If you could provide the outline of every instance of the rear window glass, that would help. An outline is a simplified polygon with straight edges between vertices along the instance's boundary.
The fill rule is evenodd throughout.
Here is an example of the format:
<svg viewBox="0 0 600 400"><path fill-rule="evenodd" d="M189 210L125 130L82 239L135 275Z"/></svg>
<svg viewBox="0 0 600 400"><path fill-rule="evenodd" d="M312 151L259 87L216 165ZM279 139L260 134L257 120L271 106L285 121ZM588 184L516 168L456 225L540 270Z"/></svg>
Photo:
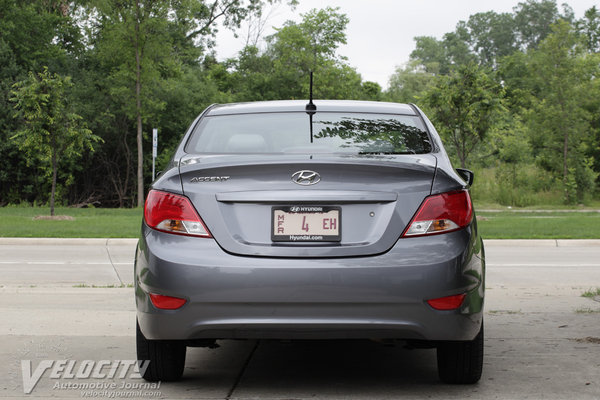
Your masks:
<svg viewBox="0 0 600 400"><path fill-rule="evenodd" d="M362 154L420 154L430 152L432 148L429 136L418 117L402 115L318 112L311 117L306 112L291 112L289 113L267 113L209 116L203 118L194 130L186 147L187 153L339 153ZM313 140L311 144L311 124Z"/></svg>

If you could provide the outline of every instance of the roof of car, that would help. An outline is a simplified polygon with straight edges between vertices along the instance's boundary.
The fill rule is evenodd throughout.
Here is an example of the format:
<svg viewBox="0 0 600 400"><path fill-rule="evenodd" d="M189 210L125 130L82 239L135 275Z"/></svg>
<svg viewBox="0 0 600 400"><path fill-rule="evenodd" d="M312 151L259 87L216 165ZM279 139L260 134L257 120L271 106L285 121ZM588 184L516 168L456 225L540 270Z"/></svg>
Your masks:
<svg viewBox="0 0 600 400"><path fill-rule="evenodd" d="M318 112L353 112L416 115L415 111L410 105L397 103L368 101L338 100L313 100ZM279 112L299 112L304 111L308 100L280 100L278 101L265 101L241 103L219 104L212 106L206 115L212 116L219 115L256 113Z"/></svg>

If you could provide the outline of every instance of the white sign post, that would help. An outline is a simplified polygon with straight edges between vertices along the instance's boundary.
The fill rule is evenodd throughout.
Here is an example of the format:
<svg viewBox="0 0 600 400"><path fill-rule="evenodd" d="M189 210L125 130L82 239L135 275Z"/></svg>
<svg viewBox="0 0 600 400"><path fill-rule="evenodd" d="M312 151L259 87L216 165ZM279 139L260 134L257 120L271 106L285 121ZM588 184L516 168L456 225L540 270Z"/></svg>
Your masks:
<svg viewBox="0 0 600 400"><path fill-rule="evenodd" d="M152 134L153 132L152 151L152 178L153 182L155 178L155 161L157 157L157 134L158 130L157 129L153 129Z"/></svg>

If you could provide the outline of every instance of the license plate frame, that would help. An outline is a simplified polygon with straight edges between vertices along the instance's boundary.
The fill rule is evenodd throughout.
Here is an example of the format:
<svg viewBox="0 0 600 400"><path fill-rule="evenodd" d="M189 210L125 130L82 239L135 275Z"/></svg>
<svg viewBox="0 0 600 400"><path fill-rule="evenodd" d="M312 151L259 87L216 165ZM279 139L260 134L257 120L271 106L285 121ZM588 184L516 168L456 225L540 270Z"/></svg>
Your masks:
<svg viewBox="0 0 600 400"><path fill-rule="evenodd" d="M300 205L294 205L290 206L273 206L271 210L271 240L274 242L340 242L342 229L342 212L340 206ZM314 227L314 223L318 223L320 217L322 223L320 227ZM293 220L286 225L285 222L286 216L289 216L288 220ZM338 233L330 234L325 234L330 230ZM331 229L331 224L335 224L337 229ZM307 224L305 232L301 232L305 224ZM283 220L279 218L281 215L285 216ZM300 230L298 230L298 223L300 223ZM331 220L335 217L335 223ZM324 214L328 214L324 219ZM330 220L325 223L325 219ZM293 227L288 225L293 223Z"/></svg>

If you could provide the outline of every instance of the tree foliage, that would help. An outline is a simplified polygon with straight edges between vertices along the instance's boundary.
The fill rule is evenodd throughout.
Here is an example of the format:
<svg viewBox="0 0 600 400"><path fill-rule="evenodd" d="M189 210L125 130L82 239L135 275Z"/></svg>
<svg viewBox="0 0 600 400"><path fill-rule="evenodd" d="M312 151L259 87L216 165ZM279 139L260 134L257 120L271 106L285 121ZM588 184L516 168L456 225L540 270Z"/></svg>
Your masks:
<svg viewBox="0 0 600 400"><path fill-rule="evenodd" d="M600 10L595 6L594 6L586 11L583 18L575 23L575 28L579 34L583 35L584 41L588 51L592 53L596 53L600 52Z"/></svg>
<svg viewBox="0 0 600 400"><path fill-rule="evenodd" d="M314 71L314 96L318 98L347 98L351 99L364 98L375 98L381 94L381 89L371 84L364 85L360 76L354 69L348 65L346 59L337 55L337 48L346 42L345 28L349 19L337 9L326 8L321 10L312 10L302 16L302 22L287 21L274 35L268 36L266 50L260 51L256 46L248 46L241 51L238 59L231 61L233 72L229 74L218 66L221 77L228 83L222 88L235 93L235 99L239 101L277 99L292 99L307 98L309 93L309 73Z"/></svg>
<svg viewBox="0 0 600 400"><path fill-rule="evenodd" d="M590 95L590 84L598 72L598 58L586 55L571 25L562 21L552 26L552 32L531 55L529 64L530 74L537 89L537 94L532 101L532 107L526 111L530 128L532 142L537 159L545 168L554 172L562 177L564 194L566 203L572 203L582 199L584 193L593 183L595 175L591 169L592 161L586 154L588 144L586 138L590 132L590 122L591 116L583 106Z"/></svg>
<svg viewBox="0 0 600 400"><path fill-rule="evenodd" d="M80 157L84 148L93 151L93 143L101 140L87 129L80 116L72 112L69 108L65 92L72 84L69 77L64 78L56 74L51 74L45 66L43 71L37 74L30 73L28 79L14 85L13 98L15 111L15 117L22 121L22 128L10 139L16 141L18 146L28 156L28 163L41 169L51 180L50 214L54 216L54 204L58 170L61 161L72 161Z"/></svg>
<svg viewBox="0 0 600 400"><path fill-rule="evenodd" d="M576 20L572 10L566 3L559 8L554 0L528 0L518 4L511 13L484 12L471 15L468 20L459 22L455 30L438 39L431 37L417 37L409 65L396 70L390 79L390 86L386 95L393 100L410 101L421 99L430 110L436 126L451 145L450 153L464 165L469 159L469 165L478 168L496 165L501 171L511 171L510 182L518 173L514 165L524 163L535 169L541 169L554 179L554 187L562 188L564 202L571 204L584 201L586 197L595 193L600 173L599 116L600 105L598 97L600 14L595 6L587 10L582 19ZM493 103L501 112L498 119L481 118L482 125L467 120L476 114L469 109L484 111ZM470 79L461 75L477 66L479 79ZM523 153L517 158L516 150L520 145Z"/></svg>
<svg viewBox="0 0 600 400"><path fill-rule="evenodd" d="M52 69L65 67L68 63L68 53L79 54L78 40L80 36L69 15L64 13L54 2L48 2L45 7L41 2L11 0L0 0L0 156L10 168L0 168L0 206L9 202L18 203L24 198L35 200L40 192L48 192L43 179L30 172L26 158L10 138L23 127L23 121L13 118L14 109L10 99L14 84L27 79L29 72L39 72L45 64Z"/></svg>
<svg viewBox="0 0 600 400"><path fill-rule="evenodd" d="M264 3L262 0L224 0L202 1L182 0L176 1L136 0L96 0L91 2L93 14L98 16L95 20L95 41L101 61L109 66L109 89L112 95L120 104L124 113L136 126L137 172L137 206L142 207L144 199L144 125L152 116L164 111L166 104L158 92L166 90L168 79L179 74L183 63L194 62L194 58L200 55L199 50L212 44L211 40L216 30L215 25L217 21L222 20L225 26L239 27L241 21L251 13L259 11Z"/></svg>
<svg viewBox="0 0 600 400"><path fill-rule="evenodd" d="M385 91L378 83L365 81L340 50L347 40L348 17L336 8L314 9L278 27L273 35L259 40L268 17L262 12L266 5L295 4L296 0L52 0L36 1L0 0L0 156L10 168L0 169L0 204L58 202L81 205L138 206L150 182L149 131L159 128L159 171L169 160L169 156L191 121L209 104L237 101L308 98L310 71L315 72L314 98L380 100L416 103L426 110L443 137L450 155L462 165L489 172L488 182L497 181L496 199L506 205L530 204L538 194L554 191L568 203L585 202L598 193L600 166L600 12L593 6L578 20L568 5L557 5L556 0L522 0L509 13L477 12L440 37L418 36L410 60L395 70ZM46 65L46 77L54 93L62 93L53 98L64 107L63 126L80 129L78 138L90 137L96 151L85 145L67 151L58 161L55 199L50 178L51 153L28 150L35 158L23 151L26 140L41 139L43 131L69 136L58 127L51 128L26 120L23 107L16 119L12 91L21 91L35 80ZM217 28L236 29L250 19L256 25L239 55L221 62L213 52ZM38 174L40 164L46 167L44 174Z"/></svg>
<svg viewBox="0 0 600 400"><path fill-rule="evenodd" d="M422 95L429 85L434 79L436 75L431 72L427 72L425 67L420 64L417 60L414 60L401 67L397 67L395 72L390 78L389 83L389 87L386 94L388 100L404 103L418 103Z"/></svg>
<svg viewBox="0 0 600 400"><path fill-rule="evenodd" d="M462 168L467 168L469 156L485 138L494 124L501 107L503 92L499 84L489 77L482 68L473 63L470 63L459 67L450 75L440 77L426 92L423 100L429 115L437 122L437 128L444 139L451 144L458 158Z"/></svg>

